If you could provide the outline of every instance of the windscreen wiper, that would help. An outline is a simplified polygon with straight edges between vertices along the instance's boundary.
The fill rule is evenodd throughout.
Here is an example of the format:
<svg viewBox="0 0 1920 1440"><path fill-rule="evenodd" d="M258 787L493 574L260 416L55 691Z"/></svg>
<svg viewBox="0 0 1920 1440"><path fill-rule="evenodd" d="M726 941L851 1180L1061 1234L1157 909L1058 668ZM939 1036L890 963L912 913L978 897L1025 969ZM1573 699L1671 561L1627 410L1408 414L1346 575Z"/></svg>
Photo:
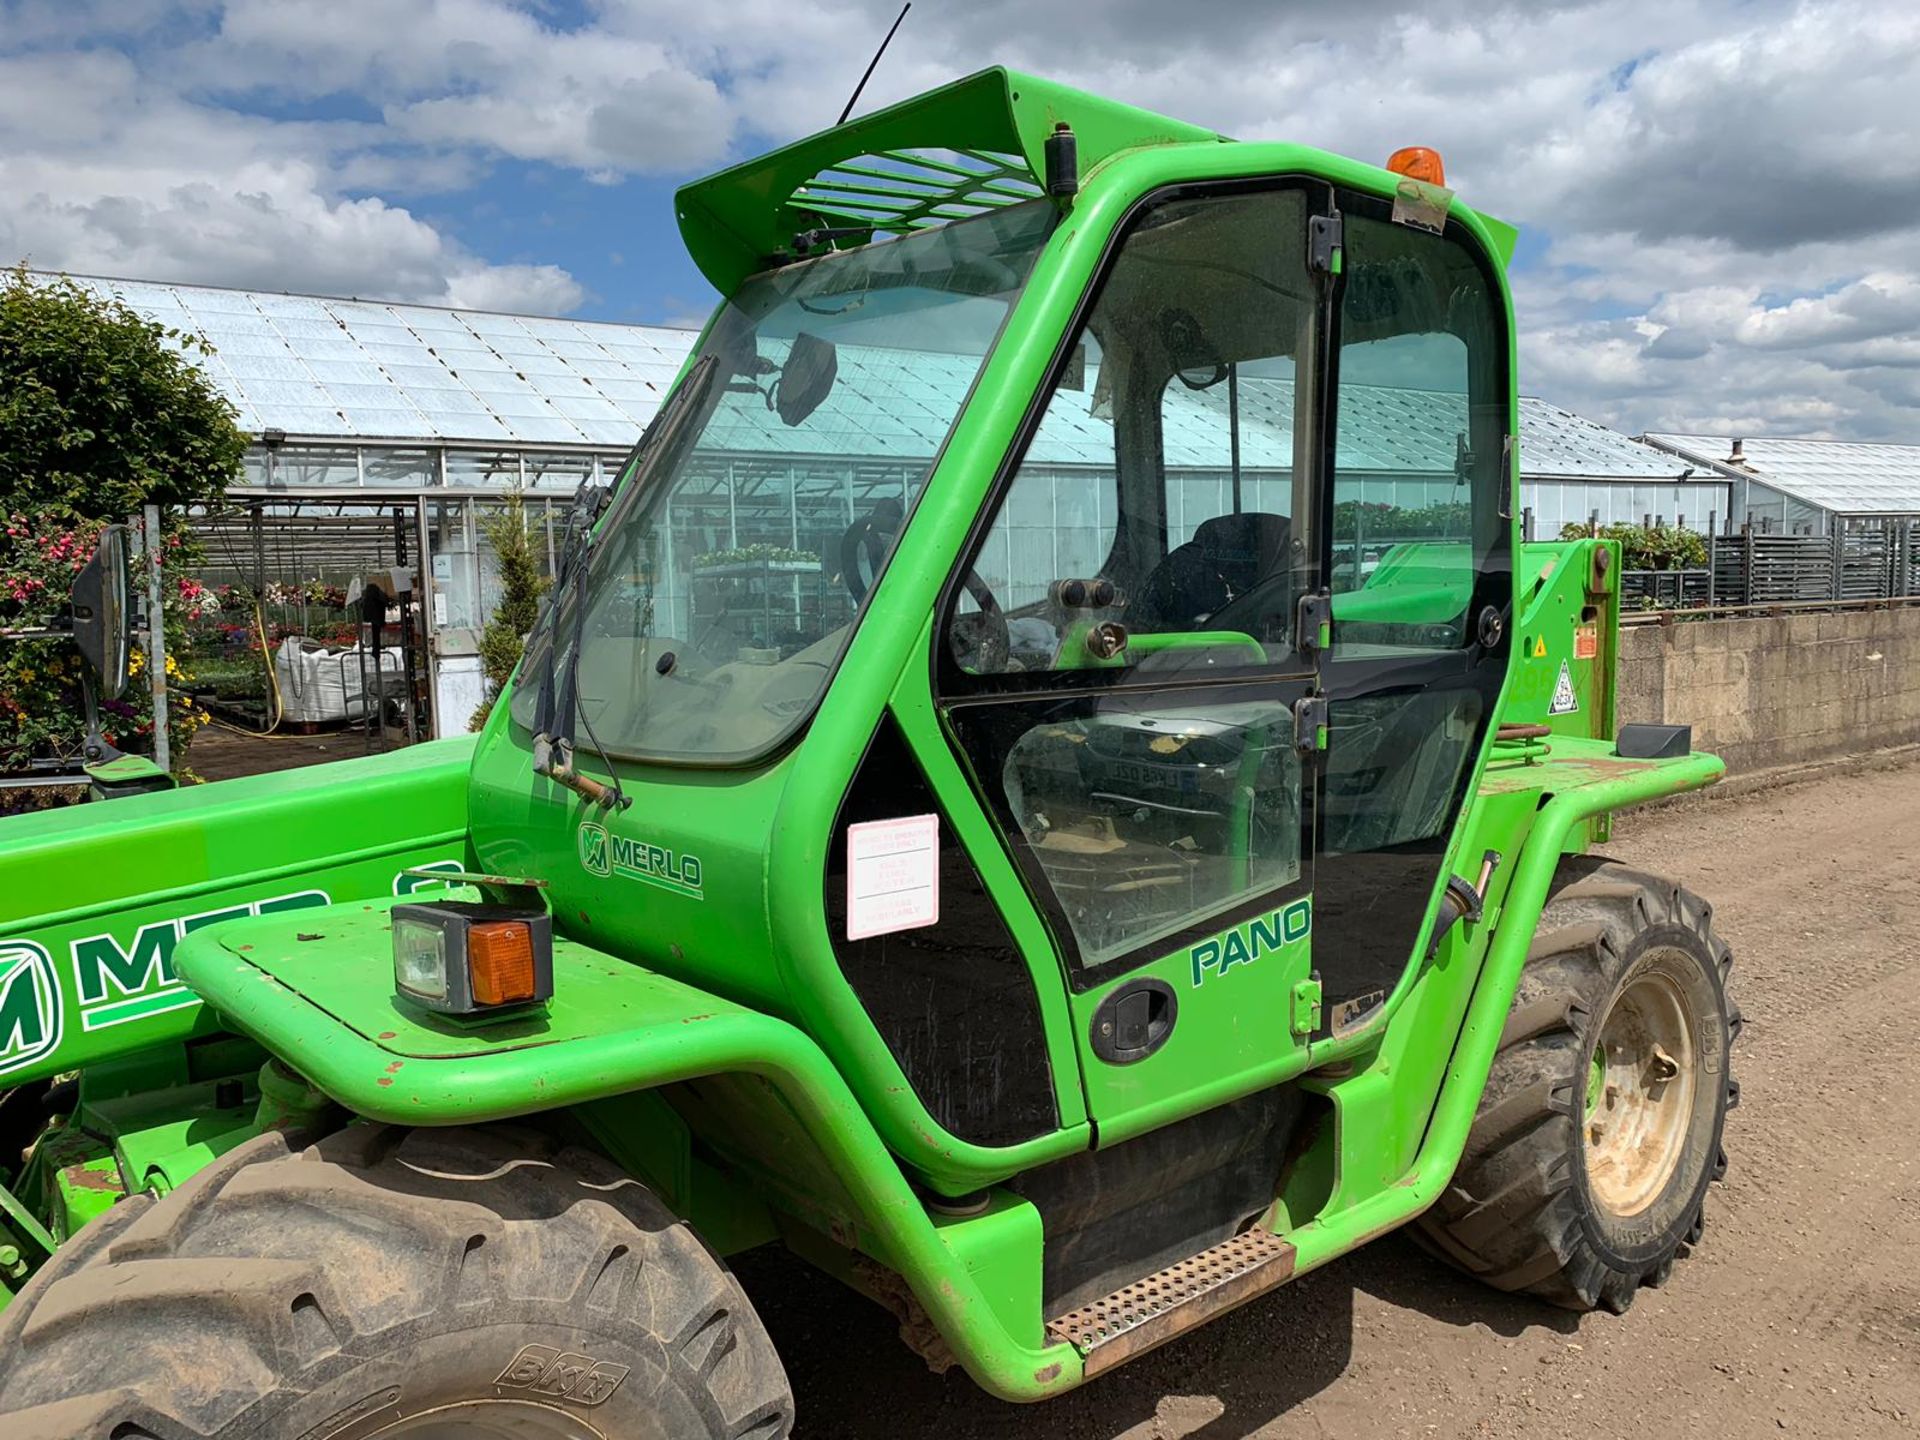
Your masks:
<svg viewBox="0 0 1920 1440"><path fill-rule="evenodd" d="M551 779L603 808L618 804L622 809L630 804L610 766L615 784L610 788L577 773L573 765L572 718L577 712L577 664L585 627L586 587L593 528L611 498L607 488L591 492L583 483L570 513L566 551L557 576L552 622L536 704L532 765L535 773ZM562 598L569 583L573 586L571 625L564 647L558 632Z"/></svg>
<svg viewBox="0 0 1920 1440"><path fill-rule="evenodd" d="M587 586L595 526L612 499L612 487L590 491L584 484L577 494L569 519L567 549L556 579L555 596L549 611L551 627L535 709L532 766L535 773L555 781L603 808L631 806L614 767L579 707L577 689L579 657L584 638ZM699 413L718 365L714 354L703 355L644 432L634 451L636 459L623 466L624 486L639 494L686 432L686 417ZM585 722L588 735L613 781L610 787L579 774L574 767L573 727L577 717ZM571 624L563 659L559 622L567 585L573 584Z"/></svg>

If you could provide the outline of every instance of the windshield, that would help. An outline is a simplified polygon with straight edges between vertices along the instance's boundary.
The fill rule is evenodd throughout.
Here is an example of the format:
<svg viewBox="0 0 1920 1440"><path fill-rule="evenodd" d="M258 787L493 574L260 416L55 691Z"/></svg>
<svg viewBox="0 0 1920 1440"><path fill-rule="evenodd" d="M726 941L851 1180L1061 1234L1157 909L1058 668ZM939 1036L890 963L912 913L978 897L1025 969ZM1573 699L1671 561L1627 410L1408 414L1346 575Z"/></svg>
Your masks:
<svg viewBox="0 0 1920 1440"><path fill-rule="evenodd" d="M784 267L749 279L716 317L693 367L627 467L626 483L591 552L578 666L578 705L592 735L612 754L644 759L734 764L762 755L798 728L812 712L851 636L852 627L1055 220L1052 205L1036 200L895 240ZM513 719L531 729L550 637L575 633L571 585L535 636L512 703Z"/></svg>

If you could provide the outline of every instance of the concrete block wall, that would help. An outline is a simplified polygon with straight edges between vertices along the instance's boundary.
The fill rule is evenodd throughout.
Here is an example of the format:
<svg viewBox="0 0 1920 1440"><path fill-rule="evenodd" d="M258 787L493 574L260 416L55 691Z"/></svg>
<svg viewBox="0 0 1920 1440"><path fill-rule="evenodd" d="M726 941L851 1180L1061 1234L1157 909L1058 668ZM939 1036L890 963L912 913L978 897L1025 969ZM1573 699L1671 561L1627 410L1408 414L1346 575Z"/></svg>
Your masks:
<svg viewBox="0 0 1920 1440"><path fill-rule="evenodd" d="M1920 606L1634 626L1622 631L1617 720L1693 724L1695 747L1722 755L1732 774L1920 741Z"/></svg>

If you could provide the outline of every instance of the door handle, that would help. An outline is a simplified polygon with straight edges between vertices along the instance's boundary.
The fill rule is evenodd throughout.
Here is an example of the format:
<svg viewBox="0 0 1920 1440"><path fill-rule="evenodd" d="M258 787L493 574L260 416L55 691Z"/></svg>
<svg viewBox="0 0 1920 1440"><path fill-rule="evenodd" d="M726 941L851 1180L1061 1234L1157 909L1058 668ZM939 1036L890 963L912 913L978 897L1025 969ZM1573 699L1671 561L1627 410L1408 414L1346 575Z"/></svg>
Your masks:
<svg viewBox="0 0 1920 1440"><path fill-rule="evenodd" d="M1095 1011L1091 1033L1091 1045L1096 1057L1114 1064L1129 1064L1145 1058L1164 1044L1172 1031L1178 1013L1177 993L1164 981L1149 977L1123 983L1108 994Z"/></svg>

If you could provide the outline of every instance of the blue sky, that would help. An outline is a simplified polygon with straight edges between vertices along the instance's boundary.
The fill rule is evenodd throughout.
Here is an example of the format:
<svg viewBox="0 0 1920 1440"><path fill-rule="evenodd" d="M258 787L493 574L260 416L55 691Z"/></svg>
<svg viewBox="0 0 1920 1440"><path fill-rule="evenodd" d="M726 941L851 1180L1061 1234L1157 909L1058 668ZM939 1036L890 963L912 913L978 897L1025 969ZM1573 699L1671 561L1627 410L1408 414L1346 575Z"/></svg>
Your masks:
<svg viewBox="0 0 1920 1440"><path fill-rule="evenodd" d="M1026 68L1242 136L1288 138L1375 160L1407 142L1438 146L1462 195L1524 230L1516 279L1524 388L1623 428L1920 439L1920 10L1888 0L1612 0L1608 3L1346 0L1338 6L1222 0L1170 10L1161 0L1036 7L1027 0L919 0L862 102L878 105L994 62ZM887 0L327 0L0 0L0 261L98 274L400 299L629 321L695 323L714 297L680 252L668 202L680 181L830 122L898 6Z"/></svg>
<svg viewBox="0 0 1920 1440"><path fill-rule="evenodd" d="M411 196L397 192L391 198L459 235L468 247L492 260L529 263L557 261L580 283L584 294L572 312L588 318L622 322L697 324L718 297L681 246L671 207L677 179L641 176L606 186L554 166L512 161L494 165L483 184L453 194Z"/></svg>

